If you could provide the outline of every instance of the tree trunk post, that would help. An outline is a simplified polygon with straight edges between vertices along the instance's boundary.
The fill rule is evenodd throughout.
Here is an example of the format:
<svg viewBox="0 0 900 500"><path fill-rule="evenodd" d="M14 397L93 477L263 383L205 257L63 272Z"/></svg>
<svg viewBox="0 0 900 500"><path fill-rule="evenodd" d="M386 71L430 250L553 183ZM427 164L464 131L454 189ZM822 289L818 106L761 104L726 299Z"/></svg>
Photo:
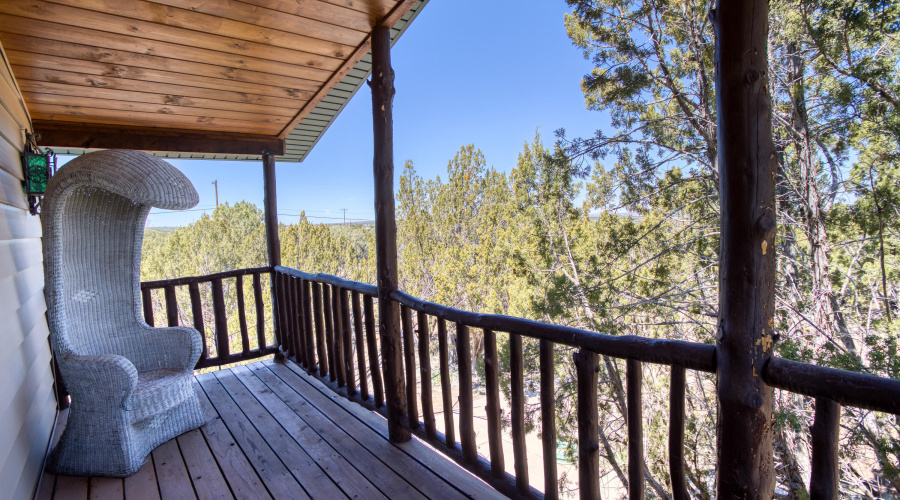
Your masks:
<svg viewBox="0 0 900 500"><path fill-rule="evenodd" d="M763 366L772 353L775 285L775 181L776 159L772 135L772 110L768 87L767 62L768 0L720 0L711 15L716 37L716 80L718 160L720 176L721 237L719 283L719 322L717 332L717 395L718 399L717 454L717 498L772 499L774 492L775 478L773 463L773 390L761 380Z"/></svg>
<svg viewBox="0 0 900 500"><path fill-rule="evenodd" d="M372 75L369 83L372 93L374 141L374 160L373 164L375 187L376 250L379 321L382 343L382 355L389 435L392 442L408 442L411 437L410 430L402 425L407 413L406 390L401 356L402 348L399 305L390 299L390 293L398 288L398 268L394 193L392 109L394 75L390 61L390 29L386 26L376 26L372 35Z"/></svg>
<svg viewBox="0 0 900 500"><path fill-rule="evenodd" d="M263 151L262 157L263 163L264 187L264 215L266 234L266 240L269 266L272 267L281 265L281 251L278 225L276 191L275 158L269 151ZM280 323L277 309L273 315L274 328L276 343L284 348L284 327ZM270 277L270 289L273 307L277 308L279 304L277 295L278 291L275 285L275 276L274 271ZM275 362L284 362L284 353L279 349L275 355Z"/></svg>

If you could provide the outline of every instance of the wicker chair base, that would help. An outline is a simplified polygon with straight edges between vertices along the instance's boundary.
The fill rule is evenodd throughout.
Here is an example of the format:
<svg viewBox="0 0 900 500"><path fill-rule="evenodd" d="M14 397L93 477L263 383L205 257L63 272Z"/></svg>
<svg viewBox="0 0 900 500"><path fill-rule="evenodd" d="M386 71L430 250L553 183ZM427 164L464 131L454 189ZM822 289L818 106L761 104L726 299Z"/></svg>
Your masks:
<svg viewBox="0 0 900 500"><path fill-rule="evenodd" d="M136 473L146 461L151 451L161 444L183 433L204 425L207 420L191 387L191 396L174 408L135 423L127 423L128 416L120 410L114 425L108 414L99 419L96 413L97 409L85 408L76 401L72 402L66 428L48 460L47 470L56 474L86 476L126 477Z"/></svg>

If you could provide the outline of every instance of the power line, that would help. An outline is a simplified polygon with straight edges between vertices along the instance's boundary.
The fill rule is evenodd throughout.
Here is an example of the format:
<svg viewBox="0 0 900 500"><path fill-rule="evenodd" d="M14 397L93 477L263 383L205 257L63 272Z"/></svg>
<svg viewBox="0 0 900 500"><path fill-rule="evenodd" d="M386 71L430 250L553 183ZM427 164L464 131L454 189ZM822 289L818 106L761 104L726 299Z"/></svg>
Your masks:
<svg viewBox="0 0 900 500"><path fill-rule="evenodd" d="M317 216L306 216L306 218L311 219L321 219L334 220L357 221L361 221L363 222L372 221L375 219L363 219L349 218L339 217ZM278 213L278 215L291 216L296 216L296 214L292 214Z"/></svg>

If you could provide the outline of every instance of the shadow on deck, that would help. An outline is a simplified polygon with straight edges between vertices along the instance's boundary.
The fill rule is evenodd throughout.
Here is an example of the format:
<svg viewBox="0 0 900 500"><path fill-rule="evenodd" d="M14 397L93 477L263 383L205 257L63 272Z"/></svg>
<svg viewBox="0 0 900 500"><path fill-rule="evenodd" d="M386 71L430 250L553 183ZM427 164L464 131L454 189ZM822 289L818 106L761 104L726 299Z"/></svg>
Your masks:
<svg viewBox="0 0 900 500"><path fill-rule="evenodd" d="M264 361L196 376L195 388L208 416L213 417L207 425L171 440L158 447L137 474L125 479L45 475L39 488L37 499L125 498L130 499L239 498L308 498L334 500L345 498L374 499L385 498L420 499L505 498L482 481L417 439L399 446L389 442L386 422L382 417L340 397L291 362L283 365ZM65 423L65 414L61 414L57 437Z"/></svg>

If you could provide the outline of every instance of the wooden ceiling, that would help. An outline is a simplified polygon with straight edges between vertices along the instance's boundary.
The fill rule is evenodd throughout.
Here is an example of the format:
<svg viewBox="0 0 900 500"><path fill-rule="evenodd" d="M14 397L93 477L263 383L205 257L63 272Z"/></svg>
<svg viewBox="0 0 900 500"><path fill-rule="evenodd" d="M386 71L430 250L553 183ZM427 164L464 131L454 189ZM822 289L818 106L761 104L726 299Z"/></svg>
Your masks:
<svg viewBox="0 0 900 500"><path fill-rule="evenodd" d="M0 41L37 131L46 137L40 144L66 148L103 148L119 142L136 149L192 153L261 155L260 147L283 155L284 141L320 103L336 115L342 105L328 102L328 96L347 77L359 85L361 71L350 74L369 52L371 31L375 25L395 26L398 22L410 20L410 9L421 7L416 0L0 0Z"/></svg>

